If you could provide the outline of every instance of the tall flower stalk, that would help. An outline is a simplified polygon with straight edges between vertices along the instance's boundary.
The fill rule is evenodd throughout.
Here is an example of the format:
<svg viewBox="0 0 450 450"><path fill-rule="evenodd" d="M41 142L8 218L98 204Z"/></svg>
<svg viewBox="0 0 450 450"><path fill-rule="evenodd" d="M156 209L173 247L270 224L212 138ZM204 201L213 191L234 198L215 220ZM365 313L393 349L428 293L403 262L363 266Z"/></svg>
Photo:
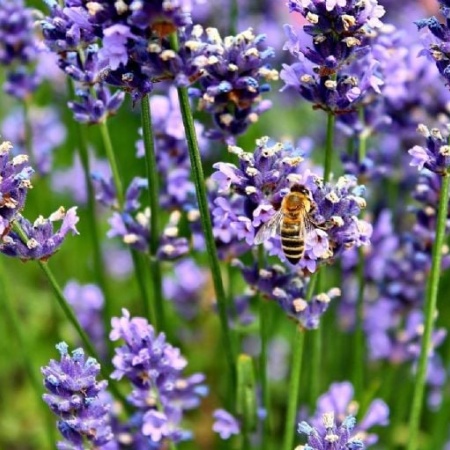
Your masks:
<svg viewBox="0 0 450 450"><path fill-rule="evenodd" d="M219 260L215 243L207 197L205 181L200 153L191 109L189 101L188 93L186 88L178 88L178 94L183 123L185 130L196 193L207 250L216 297L223 337L223 340L226 356L231 373L231 377L234 385L236 379L235 354L227 314L226 306L227 302L221 273ZM174 33L171 37L172 48L177 52L178 46L178 41L177 37Z"/></svg>
<svg viewBox="0 0 450 450"><path fill-rule="evenodd" d="M155 325L158 330L165 330L164 308L162 290L162 278L160 261L158 261L157 254L161 232L159 223L160 211L158 198L159 196L159 181L152 126L150 104L148 94L141 99L141 114L145 154L146 170L148 182L148 198L150 209L150 234L149 249L150 265L154 300L151 304L150 308L154 310L152 314L155 321Z"/></svg>
<svg viewBox="0 0 450 450"><path fill-rule="evenodd" d="M432 264L427 286L424 310L425 316L425 326L421 346L420 354L414 386L414 391L411 410L409 420L409 434L407 450L414 450L418 449L418 443L419 424L422 410L428 364L432 341L433 326L437 311L437 301L440 277L441 273L442 249L445 241L448 210L450 175L447 170L442 175L441 190L440 194L436 227L436 235L433 247L432 256Z"/></svg>

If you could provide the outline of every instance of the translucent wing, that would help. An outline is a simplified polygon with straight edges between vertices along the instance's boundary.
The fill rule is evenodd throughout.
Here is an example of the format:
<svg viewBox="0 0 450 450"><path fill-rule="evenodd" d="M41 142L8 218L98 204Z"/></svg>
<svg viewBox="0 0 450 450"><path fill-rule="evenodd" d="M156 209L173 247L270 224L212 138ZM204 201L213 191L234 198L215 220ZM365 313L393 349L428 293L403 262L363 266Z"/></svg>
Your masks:
<svg viewBox="0 0 450 450"><path fill-rule="evenodd" d="M256 235L254 239L254 244L258 245L279 233L279 231L283 217L283 212L279 211L268 221L261 226Z"/></svg>

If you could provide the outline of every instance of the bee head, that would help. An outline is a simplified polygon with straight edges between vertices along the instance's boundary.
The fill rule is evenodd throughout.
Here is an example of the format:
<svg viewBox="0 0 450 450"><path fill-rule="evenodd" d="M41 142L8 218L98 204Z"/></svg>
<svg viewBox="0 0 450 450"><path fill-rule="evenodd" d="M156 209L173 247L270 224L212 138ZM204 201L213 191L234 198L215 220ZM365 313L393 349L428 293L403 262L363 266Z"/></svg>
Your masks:
<svg viewBox="0 0 450 450"><path fill-rule="evenodd" d="M308 197L309 197L310 193L310 192L305 186L297 184L296 184L291 187L290 191L302 194Z"/></svg>

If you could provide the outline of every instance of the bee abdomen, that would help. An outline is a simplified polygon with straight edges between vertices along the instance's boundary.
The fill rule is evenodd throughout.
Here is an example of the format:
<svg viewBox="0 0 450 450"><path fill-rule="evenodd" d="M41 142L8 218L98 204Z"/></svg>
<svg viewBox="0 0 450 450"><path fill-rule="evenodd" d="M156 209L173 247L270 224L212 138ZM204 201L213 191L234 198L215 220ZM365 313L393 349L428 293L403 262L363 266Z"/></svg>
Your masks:
<svg viewBox="0 0 450 450"><path fill-rule="evenodd" d="M295 264L302 258L304 251L304 241L299 235L299 229L298 225L294 224L285 224L281 228L281 242L283 251L286 257L290 263Z"/></svg>

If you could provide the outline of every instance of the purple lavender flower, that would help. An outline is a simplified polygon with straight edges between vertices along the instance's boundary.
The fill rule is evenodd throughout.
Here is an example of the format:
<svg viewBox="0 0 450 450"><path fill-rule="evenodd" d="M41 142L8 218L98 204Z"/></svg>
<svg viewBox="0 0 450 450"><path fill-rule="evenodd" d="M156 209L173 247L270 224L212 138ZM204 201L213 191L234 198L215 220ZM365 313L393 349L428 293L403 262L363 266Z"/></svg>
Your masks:
<svg viewBox="0 0 450 450"><path fill-rule="evenodd" d="M147 252L150 235L150 212L149 208L141 209L141 205L139 199L143 189L146 189L148 183L146 179L135 177L130 184L126 192L125 201L123 211L116 211L113 214L109 221L111 227L107 234L110 237L120 237L124 243L141 252ZM157 253L158 257L164 260L171 260L176 259L186 254L189 250L189 244L186 238L178 236L178 224L181 218L179 211L173 211L171 214L161 237ZM94 173L94 180L97 190L97 199L106 206L112 207L115 210L118 208L115 189L111 179L108 180Z"/></svg>
<svg viewBox="0 0 450 450"><path fill-rule="evenodd" d="M181 374L188 363L181 355L179 350L166 342L163 333L156 335L152 326L143 318L130 318L129 312L123 309L123 316L119 318L113 318L110 339L114 341L122 339L125 344L116 349L116 354L113 359L114 371L112 375L112 379L121 379L125 377L131 382L133 389L129 397L129 402L139 411L136 416L137 426L142 434L147 436L150 445L159 445L167 439L177 442L189 437L180 427L184 411L196 408L207 391L204 385L204 376L198 373L186 378Z"/></svg>
<svg viewBox="0 0 450 450"><path fill-rule="evenodd" d="M8 70L4 87L6 93L20 99L25 99L39 86L40 78L31 66L37 59L38 47L36 38L34 34L33 26L34 22L32 10L24 5L23 0L4 0L0 6L0 64L8 67Z"/></svg>
<svg viewBox="0 0 450 450"><path fill-rule="evenodd" d="M318 263L336 257L344 250L356 246L367 245L371 234L371 227L368 223L357 218L360 211L365 205L365 201L361 196L364 191L363 187L357 185L355 178L347 176L339 178L335 186L329 183L323 184L321 178L305 168L301 170L300 164L303 159L291 146L278 143L271 143L267 137L258 140L256 150L252 155L237 147L229 147L230 151L239 157L239 167L229 163L216 163L213 167L217 169L211 178L218 183L218 195L214 200L215 207L212 211L216 236L228 241L245 239L248 245L252 245L257 230L272 217L280 207L283 198L294 184L302 185L310 191L312 200L315 204L314 221L318 224L328 224L322 228L316 228L306 236L306 247L304 255L299 263L301 268L314 272ZM278 239L269 243L271 252L285 258L281 251Z"/></svg>
<svg viewBox="0 0 450 450"><path fill-rule="evenodd" d="M440 73L448 83L450 79L449 73L450 55L448 44L450 33L449 25L450 11L448 4L444 1L439 1L440 12L447 22L442 23L435 17L419 20L415 22L419 29L419 30L428 29L428 34L424 40L425 42L425 47L423 54L427 55L429 59L434 60Z"/></svg>
<svg viewBox="0 0 450 450"><path fill-rule="evenodd" d="M239 261L234 262L242 271L245 281L268 298L276 301L287 314L295 320L303 329L316 329L319 325L320 319L327 309L331 300L341 294L339 288L332 288L326 293L315 294L311 299L307 298L308 283L304 277L300 277L296 272L288 272L284 267L278 266L274 266L262 269L258 269L256 265L250 267L246 267Z"/></svg>
<svg viewBox="0 0 450 450"><path fill-rule="evenodd" d="M304 446L305 450L309 450L333 448L337 450L357 450L364 449L365 445L359 438L355 436L353 430L357 420L352 416L348 416L342 421L336 421L333 411L323 414L322 419L323 425L321 429L317 429L308 424L307 422L303 421L298 424L298 432L303 435L307 436L307 445Z"/></svg>
<svg viewBox="0 0 450 450"><path fill-rule="evenodd" d="M25 155L20 155L10 158L10 152L13 148L10 142L5 141L0 144L0 236L4 236L8 232L9 224L17 218L24 205L28 189L31 188L30 177L34 170L27 164L29 158Z"/></svg>
<svg viewBox="0 0 450 450"><path fill-rule="evenodd" d="M64 141L66 137L66 129L60 120L59 114L53 107L45 107L41 108L33 107L29 109L28 118L31 128L31 134L32 138L31 147L33 153L29 156L34 163L34 167L39 175L48 175L52 169L53 155L54 150L60 146ZM26 133L23 112L14 109L3 121L1 125L1 131L3 136L13 143L16 153L26 153Z"/></svg>
<svg viewBox="0 0 450 450"><path fill-rule="evenodd" d="M420 170L425 167L427 169L438 174L445 174L450 166L450 146L448 143L448 138L444 138L440 131L435 128L430 130L424 125L420 124L418 128L419 133L423 135L426 139L426 147L415 146L408 151L412 158L410 165L415 166Z"/></svg>
<svg viewBox="0 0 450 450"><path fill-rule="evenodd" d="M108 88L102 84L97 84L92 88L85 87L79 89L76 91L77 101L72 101L68 102L68 106L74 114L74 119L81 123L97 124L106 122L108 118L116 114L123 102L125 95L123 92L118 91L112 94Z"/></svg>
<svg viewBox="0 0 450 450"><path fill-rule="evenodd" d="M380 93L379 87L382 83L378 71L378 63L370 55L370 46L371 32L382 25L380 18L384 13L384 8L374 0L362 3L355 0L343 2L314 0L309 1L291 0L287 3L291 12L299 12L309 23L303 27L303 31L312 38L312 45L305 44L303 37L287 24L285 29L288 39L284 48L299 60L291 66L284 65L280 76L285 83L285 87L293 87L308 101L312 102L315 108L319 108L336 113L347 113L355 109L367 95L369 91ZM366 57L363 63L361 57Z"/></svg>
<svg viewBox="0 0 450 450"><path fill-rule="evenodd" d="M30 223L26 218L19 214L15 219L29 240L25 244L22 240L20 236L16 231L10 231L7 235L3 236L0 242L0 252L8 256L16 257L24 261L31 259L45 261L48 259L57 251L64 241L69 231L73 234L79 234L75 226L79 219L76 213L77 207L72 207L66 212L62 206L59 209L49 216L49 218L38 217L34 223ZM62 221L60 229L56 233L53 229L53 222Z"/></svg>
<svg viewBox="0 0 450 450"><path fill-rule="evenodd" d="M105 332L101 318L104 302L103 294L100 288L94 284L88 284L82 285L72 279L65 285L63 293L65 297L72 307L81 325L97 348L103 353L105 349L104 342Z"/></svg>
<svg viewBox="0 0 450 450"><path fill-rule="evenodd" d="M353 400L354 394L354 390L351 382L343 382L339 383L332 383L328 391L319 397L314 417L310 420L311 424L318 430L325 432L324 426L322 422L323 415L329 413L333 413L338 422L343 422L348 415L356 416L358 413L358 404ZM386 426L389 422L389 409L385 402L379 399L376 399L371 402L359 423L353 430L367 447L374 444L379 440L377 435L367 433L368 429L374 426Z"/></svg>
<svg viewBox="0 0 450 450"><path fill-rule="evenodd" d="M71 356L68 352L68 345L63 342L56 346L61 355L61 361L51 360L48 366L43 367L41 371L45 378L44 383L49 393L44 394L43 398L53 412L59 417L58 428L65 440L58 443L58 449L84 449L87 442L99 449L113 449L117 447L108 445L113 443L114 438L110 424L108 405L101 400L101 394L106 391L107 381L95 381L100 371L100 366L94 358L85 358L84 352L81 348L73 351Z"/></svg>
<svg viewBox="0 0 450 450"><path fill-rule="evenodd" d="M234 36L229 36L222 39L217 29L209 28L206 31L206 41L207 45L204 58L204 64L199 68L205 74L199 79L200 88L192 88L189 93L194 97L200 99L199 108L212 114L217 130L208 132L211 138L236 136L244 132L250 124L258 120L259 115L271 106L270 101L261 102L261 94L270 89L267 83L260 84L264 81L278 80L278 72L268 65L267 60L274 56L274 50L265 44L265 35L254 35L251 28ZM203 34L201 27L197 26L195 33L197 38ZM188 40L185 45L193 45ZM212 54L208 53L209 48L213 50Z"/></svg>
<svg viewBox="0 0 450 450"><path fill-rule="evenodd" d="M216 409L213 414L215 421L213 425L213 431L219 434L221 439L228 440L231 436L240 434L240 425L236 418L234 417L224 409Z"/></svg>

